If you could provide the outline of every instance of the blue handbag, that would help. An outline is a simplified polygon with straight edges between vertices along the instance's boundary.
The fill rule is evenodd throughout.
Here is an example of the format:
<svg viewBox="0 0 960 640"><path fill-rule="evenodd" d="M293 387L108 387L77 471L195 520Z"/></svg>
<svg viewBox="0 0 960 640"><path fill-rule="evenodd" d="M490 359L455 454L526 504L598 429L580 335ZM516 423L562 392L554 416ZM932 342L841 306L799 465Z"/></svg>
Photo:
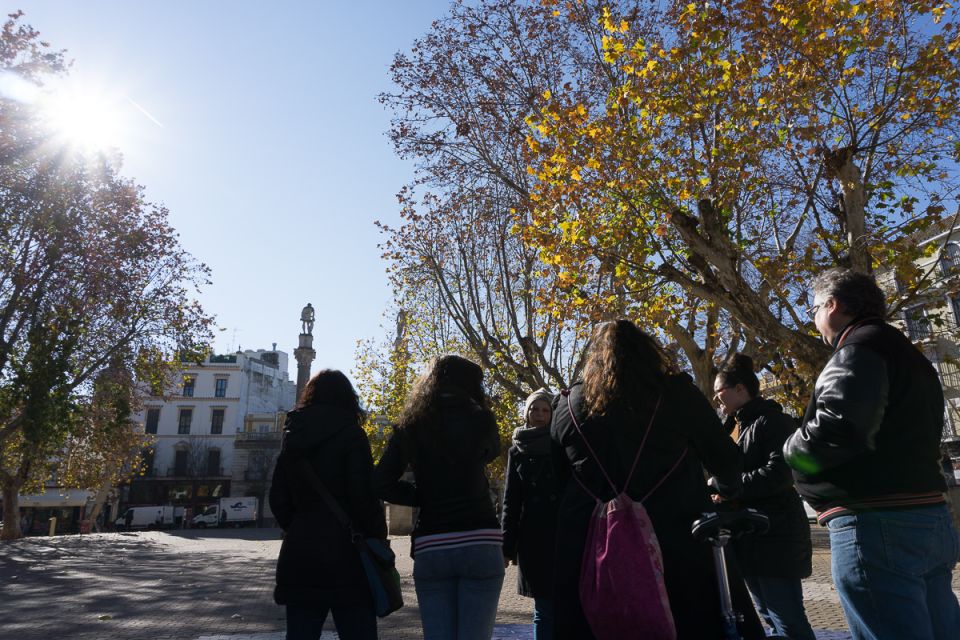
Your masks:
<svg viewBox="0 0 960 640"><path fill-rule="evenodd" d="M395 555L386 539L366 538L356 531L349 517L330 493L307 461L300 459L299 469L314 489L321 497L335 517L345 529L358 553L372 595L375 614L382 618L399 609L404 605L399 574L395 566Z"/></svg>

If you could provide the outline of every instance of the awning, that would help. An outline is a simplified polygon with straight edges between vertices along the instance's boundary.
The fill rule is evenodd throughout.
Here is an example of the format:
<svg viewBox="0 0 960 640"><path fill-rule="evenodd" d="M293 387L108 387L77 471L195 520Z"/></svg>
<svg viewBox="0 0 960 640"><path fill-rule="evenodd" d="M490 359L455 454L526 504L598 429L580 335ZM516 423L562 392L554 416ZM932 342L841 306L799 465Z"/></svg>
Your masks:
<svg viewBox="0 0 960 640"><path fill-rule="evenodd" d="M19 495L19 507L44 508L77 507L86 505L93 496L91 491L72 489L60 489L55 488L47 489L43 494L33 495Z"/></svg>

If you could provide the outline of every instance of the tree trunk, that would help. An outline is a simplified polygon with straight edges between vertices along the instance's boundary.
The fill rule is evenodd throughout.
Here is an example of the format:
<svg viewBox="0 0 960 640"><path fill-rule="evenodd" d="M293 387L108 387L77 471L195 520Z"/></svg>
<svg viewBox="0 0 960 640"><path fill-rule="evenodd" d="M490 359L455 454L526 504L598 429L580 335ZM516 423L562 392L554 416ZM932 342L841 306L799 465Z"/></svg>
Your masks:
<svg viewBox="0 0 960 640"><path fill-rule="evenodd" d="M843 212L851 269L866 274L872 273L872 262L867 249L867 236L865 214L866 193L860 169L854 162L854 154L852 149L849 147L825 153L824 159L829 175L836 178L840 183L843 194Z"/></svg>
<svg viewBox="0 0 960 640"><path fill-rule="evenodd" d="M88 514L84 517L91 522L97 532L101 531L101 527L97 524L97 520L108 497L112 488L112 484L110 480L105 480L98 489L94 499L93 507ZM113 477L112 472L108 477Z"/></svg>
<svg viewBox="0 0 960 640"><path fill-rule="evenodd" d="M19 501L19 494L20 484L16 479L7 477L3 480L2 484L3 506L3 526L0 532L0 540L12 540L22 538L22 532L20 526Z"/></svg>

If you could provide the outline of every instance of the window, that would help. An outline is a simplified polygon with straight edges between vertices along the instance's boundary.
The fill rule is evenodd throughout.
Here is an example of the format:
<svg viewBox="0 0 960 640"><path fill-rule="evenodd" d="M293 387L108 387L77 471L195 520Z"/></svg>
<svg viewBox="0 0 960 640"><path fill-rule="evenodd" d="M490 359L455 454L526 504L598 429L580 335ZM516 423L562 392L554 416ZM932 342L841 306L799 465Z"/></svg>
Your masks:
<svg viewBox="0 0 960 640"><path fill-rule="evenodd" d="M266 433L270 432L271 426L270 424L258 424L258 432L261 433Z"/></svg>
<svg viewBox="0 0 960 640"><path fill-rule="evenodd" d="M158 434L158 426L160 414L160 408L148 408L146 417L145 430L147 434Z"/></svg>
<svg viewBox="0 0 960 640"><path fill-rule="evenodd" d="M192 417L193 409L180 409L178 425L178 434L189 434L192 421Z"/></svg>
<svg viewBox="0 0 960 640"><path fill-rule="evenodd" d="M182 395L185 397L194 397L195 382L195 378L191 377L185 377L183 382L183 386Z"/></svg>
<svg viewBox="0 0 960 640"><path fill-rule="evenodd" d="M930 324L922 306L915 306L907 309L904 313L908 333L911 339L916 340L927 339L930 335Z"/></svg>
<svg viewBox="0 0 960 640"><path fill-rule="evenodd" d="M949 300L951 308L956 326L960 327L960 295L950 296Z"/></svg>
<svg viewBox="0 0 960 640"><path fill-rule="evenodd" d="M210 434L222 434L223 428L225 409L212 409L211 414Z"/></svg>
<svg viewBox="0 0 960 640"><path fill-rule="evenodd" d="M144 475L149 476L154 475L153 466L154 468L155 452L153 449L146 449L141 453Z"/></svg>
<svg viewBox="0 0 960 640"><path fill-rule="evenodd" d="M174 467L174 476L183 476L187 475L188 452L184 449L175 450Z"/></svg>
<svg viewBox="0 0 960 640"><path fill-rule="evenodd" d="M207 470L207 476L220 476L220 455L221 453L219 449L208 449Z"/></svg>
<svg viewBox="0 0 960 640"><path fill-rule="evenodd" d="M226 378L217 378L215 384L215 397L220 398L226 397L226 391L228 379Z"/></svg>
<svg viewBox="0 0 960 640"><path fill-rule="evenodd" d="M955 274L960 266L960 245L955 242L948 242L943 248L941 252L939 265L942 276L949 276Z"/></svg>

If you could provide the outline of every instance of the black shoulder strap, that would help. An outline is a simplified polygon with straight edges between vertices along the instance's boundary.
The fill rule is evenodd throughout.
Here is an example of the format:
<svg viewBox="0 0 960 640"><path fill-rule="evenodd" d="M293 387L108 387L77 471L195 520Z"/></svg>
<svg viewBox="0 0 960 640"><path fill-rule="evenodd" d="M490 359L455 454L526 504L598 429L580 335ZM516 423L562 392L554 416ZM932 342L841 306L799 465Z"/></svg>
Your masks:
<svg viewBox="0 0 960 640"><path fill-rule="evenodd" d="M319 494L335 517L348 532L352 539L355 535L355 530L349 517L343 510L337 501L327 489L308 461L304 458L300 458L297 464L297 468L313 489Z"/></svg>

